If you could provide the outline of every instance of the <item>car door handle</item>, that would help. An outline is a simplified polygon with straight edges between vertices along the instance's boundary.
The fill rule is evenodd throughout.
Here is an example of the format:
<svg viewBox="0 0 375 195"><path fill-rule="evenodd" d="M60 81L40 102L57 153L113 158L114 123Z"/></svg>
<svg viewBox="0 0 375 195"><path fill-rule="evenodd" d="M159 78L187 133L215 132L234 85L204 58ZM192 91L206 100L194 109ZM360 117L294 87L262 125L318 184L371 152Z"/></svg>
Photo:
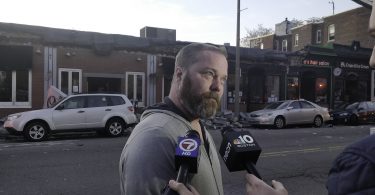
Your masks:
<svg viewBox="0 0 375 195"><path fill-rule="evenodd" d="M105 111L111 111L113 109L105 109Z"/></svg>
<svg viewBox="0 0 375 195"><path fill-rule="evenodd" d="M78 113L82 113L86 112L81 110L79 111L78 112Z"/></svg>

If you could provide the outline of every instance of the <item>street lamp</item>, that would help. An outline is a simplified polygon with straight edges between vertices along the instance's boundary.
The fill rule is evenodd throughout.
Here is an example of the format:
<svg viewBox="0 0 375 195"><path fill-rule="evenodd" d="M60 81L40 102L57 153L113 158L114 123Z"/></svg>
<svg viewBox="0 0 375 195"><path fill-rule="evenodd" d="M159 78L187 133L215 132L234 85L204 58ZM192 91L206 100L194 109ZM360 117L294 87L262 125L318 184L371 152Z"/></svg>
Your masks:
<svg viewBox="0 0 375 195"><path fill-rule="evenodd" d="M239 118L239 92L240 74L240 12L247 9L248 8L245 8L241 10L240 7L240 0L237 0L237 22L236 41L236 50L235 69L235 90L234 94L235 98L235 120L238 120Z"/></svg>
<svg viewBox="0 0 375 195"><path fill-rule="evenodd" d="M327 3L332 4L333 14L334 16L335 4L333 0L332 0Z"/></svg>

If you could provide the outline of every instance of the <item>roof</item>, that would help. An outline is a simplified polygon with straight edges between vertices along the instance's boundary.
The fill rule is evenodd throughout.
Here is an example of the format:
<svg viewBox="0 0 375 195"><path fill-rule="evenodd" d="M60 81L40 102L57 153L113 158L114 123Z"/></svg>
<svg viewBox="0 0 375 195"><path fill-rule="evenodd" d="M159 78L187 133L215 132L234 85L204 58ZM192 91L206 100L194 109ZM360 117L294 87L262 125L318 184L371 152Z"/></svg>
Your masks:
<svg viewBox="0 0 375 195"><path fill-rule="evenodd" d="M244 47L240 48L240 56L241 60L245 60L262 61L269 61L267 60L274 61L287 61L287 57L285 52L282 52L268 49L250 48L242 48ZM227 51L228 55L228 58L233 59L235 59L236 53L236 47L230 46L226 46Z"/></svg>

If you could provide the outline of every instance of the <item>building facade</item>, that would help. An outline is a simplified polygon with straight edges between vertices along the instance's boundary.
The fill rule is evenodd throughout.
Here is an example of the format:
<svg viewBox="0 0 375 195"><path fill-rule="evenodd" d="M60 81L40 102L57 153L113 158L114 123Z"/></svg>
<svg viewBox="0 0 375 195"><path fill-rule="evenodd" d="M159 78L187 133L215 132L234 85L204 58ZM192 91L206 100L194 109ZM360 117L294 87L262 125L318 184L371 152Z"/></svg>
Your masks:
<svg viewBox="0 0 375 195"><path fill-rule="evenodd" d="M178 50L188 43L154 38L152 39L120 35L105 34L25 25L5 23L0 23L0 118L12 113L33 109L39 109L44 107L49 86L53 85L66 94L83 93L95 93L99 92L127 94L129 99L137 102L138 106L142 107L162 101L164 94L163 58L170 56L174 57Z"/></svg>

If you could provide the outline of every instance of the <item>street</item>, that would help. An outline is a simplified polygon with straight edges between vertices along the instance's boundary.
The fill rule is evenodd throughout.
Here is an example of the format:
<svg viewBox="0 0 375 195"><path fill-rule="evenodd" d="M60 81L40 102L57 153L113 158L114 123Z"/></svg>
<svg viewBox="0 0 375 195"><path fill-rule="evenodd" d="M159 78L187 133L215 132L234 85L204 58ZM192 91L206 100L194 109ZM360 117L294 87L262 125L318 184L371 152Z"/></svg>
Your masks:
<svg viewBox="0 0 375 195"><path fill-rule="evenodd" d="M34 195L47 194L120 194L118 170L118 163L121 151L128 137L110 138L99 137L94 134L84 134L86 135L62 136L54 137L47 141L36 143L25 142L21 139L13 138L0 138L0 194ZM282 182L288 190L290 195L309 194L327 194L325 187L328 172L334 158L349 144L369 134L370 124L361 126L339 126L319 128L301 127L294 127L282 130L253 128L248 129L256 139L263 150L257 164L258 171L267 183L274 179ZM225 195L245 194L245 171L230 173L222 161L222 168ZM221 138L220 130L209 130L215 140L217 148L220 148Z"/></svg>

